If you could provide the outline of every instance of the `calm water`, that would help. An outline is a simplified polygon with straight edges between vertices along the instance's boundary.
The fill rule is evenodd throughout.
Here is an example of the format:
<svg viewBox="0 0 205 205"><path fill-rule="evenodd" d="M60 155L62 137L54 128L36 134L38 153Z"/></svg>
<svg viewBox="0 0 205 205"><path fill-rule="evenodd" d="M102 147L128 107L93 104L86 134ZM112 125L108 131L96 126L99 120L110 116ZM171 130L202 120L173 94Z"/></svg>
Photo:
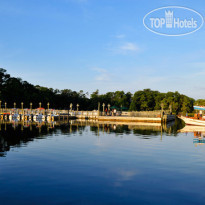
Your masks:
<svg viewBox="0 0 205 205"><path fill-rule="evenodd" d="M176 123L162 128L158 127L126 125L100 125L96 123L89 124L88 122L71 122L64 124L52 124L46 125L42 124L1 124L0 137L0 202L2 205L13 204L115 204L204 204L205 196L205 145L199 142L201 133L178 133L177 130L181 125Z"/></svg>

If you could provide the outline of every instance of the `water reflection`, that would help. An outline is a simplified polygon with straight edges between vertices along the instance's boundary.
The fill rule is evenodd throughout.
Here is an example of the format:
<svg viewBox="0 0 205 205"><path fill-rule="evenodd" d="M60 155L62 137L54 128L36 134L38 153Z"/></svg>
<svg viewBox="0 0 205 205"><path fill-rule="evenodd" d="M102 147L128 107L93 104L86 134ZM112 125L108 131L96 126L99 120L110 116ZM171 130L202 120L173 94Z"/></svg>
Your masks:
<svg viewBox="0 0 205 205"><path fill-rule="evenodd" d="M200 145L204 145L205 143L205 132L201 133L203 132L194 132L194 138L193 142L196 146Z"/></svg>
<svg viewBox="0 0 205 205"><path fill-rule="evenodd" d="M121 123L113 122L108 122L88 121L76 121L72 124L74 125L79 124L82 126L90 126L91 130L92 131L96 133L96 135L100 133L98 132L115 133L116 135L129 134L141 135L146 138L154 135L156 136L164 133L169 134L175 135L175 137L178 133L178 130L182 128L184 125L183 121L176 119L176 120L170 123L165 124L157 123L145 123L141 122L137 123L124 123L126 122Z"/></svg>
<svg viewBox="0 0 205 205"><path fill-rule="evenodd" d="M67 121L45 122L32 122L14 121L10 122L6 121L0 121L0 156L5 156L7 151L9 151L12 147L25 146L36 138L45 138L50 135L55 134L59 132L68 136L77 132L82 135L84 129L88 126L91 132L98 136L102 133L106 133L108 134L113 133L117 136L125 134L127 135L132 134L139 136L141 138L148 139L158 135L162 135L163 133L170 134L177 136L179 128L184 127L180 120L176 120L176 121L170 124L149 123L131 123L125 124L114 122L103 122L83 120L77 120L73 121Z"/></svg>
<svg viewBox="0 0 205 205"><path fill-rule="evenodd" d="M205 127L201 126L193 126L187 125L185 126L181 129L177 131L181 133L187 133L185 134L192 133L194 134L193 144L194 142L195 146L201 145L205 145Z"/></svg>
<svg viewBox="0 0 205 205"><path fill-rule="evenodd" d="M38 139L42 139L47 137L50 135L54 134L58 134L60 128L61 134L68 134L76 132L85 128L86 127L79 127L73 126L67 121L49 122L51 123L45 122L30 122L16 121L10 122L0 121L0 156L5 156L6 152L8 151L13 147L19 147L23 145L26 146L29 142L34 140L35 138Z"/></svg>
<svg viewBox="0 0 205 205"><path fill-rule="evenodd" d="M173 204L201 204L201 199L205 196L203 191L205 178L204 175L205 164L204 157L204 147L194 147L193 140L200 140L196 143L201 143L203 132L199 130L194 134L187 132L187 128L179 120L167 125L135 123L123 124L111 122L83 121L60 121L53 123L37 122L39 123L15 122L10 123L4 122L0 122L0 147L1 157L0 182L1 193L0 196L2 204L32 204L55 204ZM184 129L187 133L181 133Z"/></svg>

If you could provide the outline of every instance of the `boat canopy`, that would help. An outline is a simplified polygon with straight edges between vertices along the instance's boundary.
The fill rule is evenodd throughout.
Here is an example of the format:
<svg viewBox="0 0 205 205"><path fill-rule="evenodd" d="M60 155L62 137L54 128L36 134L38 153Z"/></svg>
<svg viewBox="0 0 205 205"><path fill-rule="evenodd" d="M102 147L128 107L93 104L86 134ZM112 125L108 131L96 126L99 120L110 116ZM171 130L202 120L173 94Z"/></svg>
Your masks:
<svg viewBox="0 0 205 205"><path fill-rule="evenodd" d="M205 110L205 106L194 106L194 110Z"/></svg>

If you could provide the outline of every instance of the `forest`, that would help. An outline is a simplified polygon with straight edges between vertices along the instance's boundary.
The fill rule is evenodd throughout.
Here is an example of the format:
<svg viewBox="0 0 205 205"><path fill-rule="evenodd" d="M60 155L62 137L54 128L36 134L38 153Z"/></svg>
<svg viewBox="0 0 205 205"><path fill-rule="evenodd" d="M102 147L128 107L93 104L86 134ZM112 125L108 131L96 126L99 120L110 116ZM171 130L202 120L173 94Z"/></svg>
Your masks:
<svg viewBox="0 0 205 205"><path fill-rule="evenodd" d="M39 102L41 102L42 106L46 108L49 101L50 108L59 109L70 109L70 102L73 106L74 111L79 103L79 110L91 110L98 109L98 104L99 102L101 111L103 103L105 104L105 109L110 103L111 109L113 105L119 110L142 111L147 111L160 110L163 104L164 109L169 109L170 105L172 106L172 111L175 113L183 112L184 113L189 113L193 111L193 105L196 104L205 105L205 100L201 99L196 101L194 99L182 94L178 92L172 92L162 93L158 91L154 91L150 89L146 89L137 91L133 94L130 92L118 91L112 92L108 92L104 94L100 94L98 89L91 94L85 93L82 89L78 92L67 89L62 90L44 87L37 85L33 85L26 81L24 81L20 78L16 78L7 73L6 69L0 68L0 96L1 106L4 107L6 101L7 107L11 108L14 107L14 102L16 103L16 107L21 107L21 103L24 102L24 108L29 108L31 102L34 108L37 108L39 106Z"/></svg>

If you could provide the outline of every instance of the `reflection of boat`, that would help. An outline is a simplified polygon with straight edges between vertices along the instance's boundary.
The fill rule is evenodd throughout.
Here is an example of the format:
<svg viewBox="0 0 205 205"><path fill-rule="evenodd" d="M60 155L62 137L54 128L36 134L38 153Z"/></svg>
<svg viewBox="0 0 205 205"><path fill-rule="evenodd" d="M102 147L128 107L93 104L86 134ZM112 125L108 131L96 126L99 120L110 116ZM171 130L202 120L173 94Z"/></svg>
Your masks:
<svg viewBox="0 0 205 205"><path fill-rule="evenodd" d="M190 125L205 126L205 120L202 118L198 118L200 119L195 118L185 117L182 116L178 118L182 119L185 123L185 124Z"/></svg>
<svg viewBox="0 0 205 205"><path fill-rule="evenodd" d="M201 126L185 126L184 128L179 130L178 132L186 133L189 132L205 132L205 127Z"/></svg>
<svg viewBox="0 0 205 205"><path fill-rule="evenodd" d="M193 142L196 146L199 145L204 145L205 143L205 132L194 132L194 137Z"/></svg>
<svg viewBox="0 0 205 205"><path fill-rule="evenodd" d="M193 141L194 144L199 144L197 145L204 144L205 144L205 139L204 138L200 139L202 138L195 138Z"/></svg>
<svg viewBox="0 0 205 205"><path fill-rule="evenodd" d="M205 127L201 126L185 126L184 128L178 131L178 132L185 133L193 133L194 135L193 143L197 146L198 145L200 145L205 144Z"/></svg>

